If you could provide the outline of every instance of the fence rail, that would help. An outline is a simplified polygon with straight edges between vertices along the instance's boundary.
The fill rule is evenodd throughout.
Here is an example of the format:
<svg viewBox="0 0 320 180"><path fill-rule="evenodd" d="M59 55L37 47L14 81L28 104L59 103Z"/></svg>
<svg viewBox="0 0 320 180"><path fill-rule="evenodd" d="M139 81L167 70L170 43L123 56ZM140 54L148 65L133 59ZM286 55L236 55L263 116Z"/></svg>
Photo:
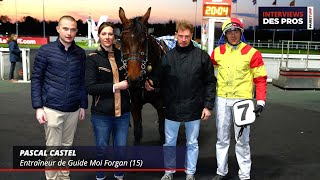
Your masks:
<svg viewBox="0 0 320 180"><path fill-rule="evenodd" d="M256 48L268 48L281 49L282 47L286 49L289 47L291 49L302 49L300 50L307 49L309 46L309 50L320 50L320 42L308 41L289 41L290 43L287 41L271 42L259 42L247 41L247 43ZM218 41L217 40L215 44L217 45ZM286 42L283 44L281 43Z"/></svg>

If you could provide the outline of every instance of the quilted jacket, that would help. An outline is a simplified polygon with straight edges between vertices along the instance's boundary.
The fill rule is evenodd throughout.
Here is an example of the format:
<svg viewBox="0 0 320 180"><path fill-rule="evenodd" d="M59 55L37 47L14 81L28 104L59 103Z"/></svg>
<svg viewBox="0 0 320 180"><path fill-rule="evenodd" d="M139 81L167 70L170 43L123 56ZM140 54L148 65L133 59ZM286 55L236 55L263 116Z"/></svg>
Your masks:
<svg viewBox="0 0 320 180"><path fill-rule="evenodd" d="M86 58L85 51L74 43L66 51L64 45L57 39L56 41L43 46L39 49L36 55L32 73L31 84L31 88L32 104L33 108L41 108L44 106L64 112L73 112L80 108L87 108L88 104L87 91L86 93L84 80L85 74L85 64Z"/></svg>

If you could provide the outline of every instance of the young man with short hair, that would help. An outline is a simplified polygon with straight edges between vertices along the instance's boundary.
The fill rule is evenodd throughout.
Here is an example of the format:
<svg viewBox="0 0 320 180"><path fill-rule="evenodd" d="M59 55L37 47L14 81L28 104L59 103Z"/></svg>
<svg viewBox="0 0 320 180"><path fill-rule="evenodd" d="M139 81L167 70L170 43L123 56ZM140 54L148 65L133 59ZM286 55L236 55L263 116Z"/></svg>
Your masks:
<svg viewBox="0 0 320 180"><path fill-rule="evenodd" d="M83 120L85 117L85 110L88 106L87 93L85 89L85 83L84 79L85 75L85 64L86 58L85 51L74 43L74 39L78 30L77 29L77 21L72 16L62 16L59 21L56 31L60 34L57 40L41 47L36 54L32 75L31 84L32 105L36 112L36 117L40 124L44 125L46 141L46 146L58 147L67 146L72 146L77 126L78 119ZM46 171L46 180L65 179L70 179L69 175L69 171Z"/></svg>

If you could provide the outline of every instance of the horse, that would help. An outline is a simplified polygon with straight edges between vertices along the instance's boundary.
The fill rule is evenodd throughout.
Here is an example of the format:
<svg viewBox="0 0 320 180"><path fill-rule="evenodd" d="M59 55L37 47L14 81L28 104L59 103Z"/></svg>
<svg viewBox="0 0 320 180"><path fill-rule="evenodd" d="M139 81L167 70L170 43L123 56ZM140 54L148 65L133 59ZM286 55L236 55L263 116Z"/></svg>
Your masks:
<svg viewBox="0 0 320 180"><path fill-rule="evenodd" d="M163 49L153 36L148 33L147 22L149 18L151 10L151 6L142 17L137 17L130 19L126 19L125 12L120 6L119 15L123 28L120 37L122 60L127 70L127 77L132 104L131 113L133 118L134 130L134 140L135 144L139 144L143 136L142 115L142 109L144 104L149 103L156 109L158 116L158 129L160 136L160 142L164 144L164 104L160 94L159 90L155 85L155 91L147 91L145 88L145 83L153 74L155 68L160 64L162 55L165 53Z"/></svg>

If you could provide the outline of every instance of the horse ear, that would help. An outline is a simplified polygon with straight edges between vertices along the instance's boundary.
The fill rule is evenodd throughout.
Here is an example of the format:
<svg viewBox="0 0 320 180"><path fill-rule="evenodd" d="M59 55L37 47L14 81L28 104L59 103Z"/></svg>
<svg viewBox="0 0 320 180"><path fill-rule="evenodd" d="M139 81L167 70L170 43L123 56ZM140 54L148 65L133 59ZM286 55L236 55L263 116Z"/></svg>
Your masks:
<svg viewBox="0 0 320 180"><path fill-rule="evenodd" d="M146 24L150 16L151 11L151 7L149 7L149 8L145 14L141 19L141 22L145 24Z"/></svg>
<svg viewBox="0 0 320 180"><path fill-rule="evenodd" d="M119 16L122 23L125 24L129 21L126 17L125 14L124 9L123 11L122 7L120 7L119 12Z"/></svg>

